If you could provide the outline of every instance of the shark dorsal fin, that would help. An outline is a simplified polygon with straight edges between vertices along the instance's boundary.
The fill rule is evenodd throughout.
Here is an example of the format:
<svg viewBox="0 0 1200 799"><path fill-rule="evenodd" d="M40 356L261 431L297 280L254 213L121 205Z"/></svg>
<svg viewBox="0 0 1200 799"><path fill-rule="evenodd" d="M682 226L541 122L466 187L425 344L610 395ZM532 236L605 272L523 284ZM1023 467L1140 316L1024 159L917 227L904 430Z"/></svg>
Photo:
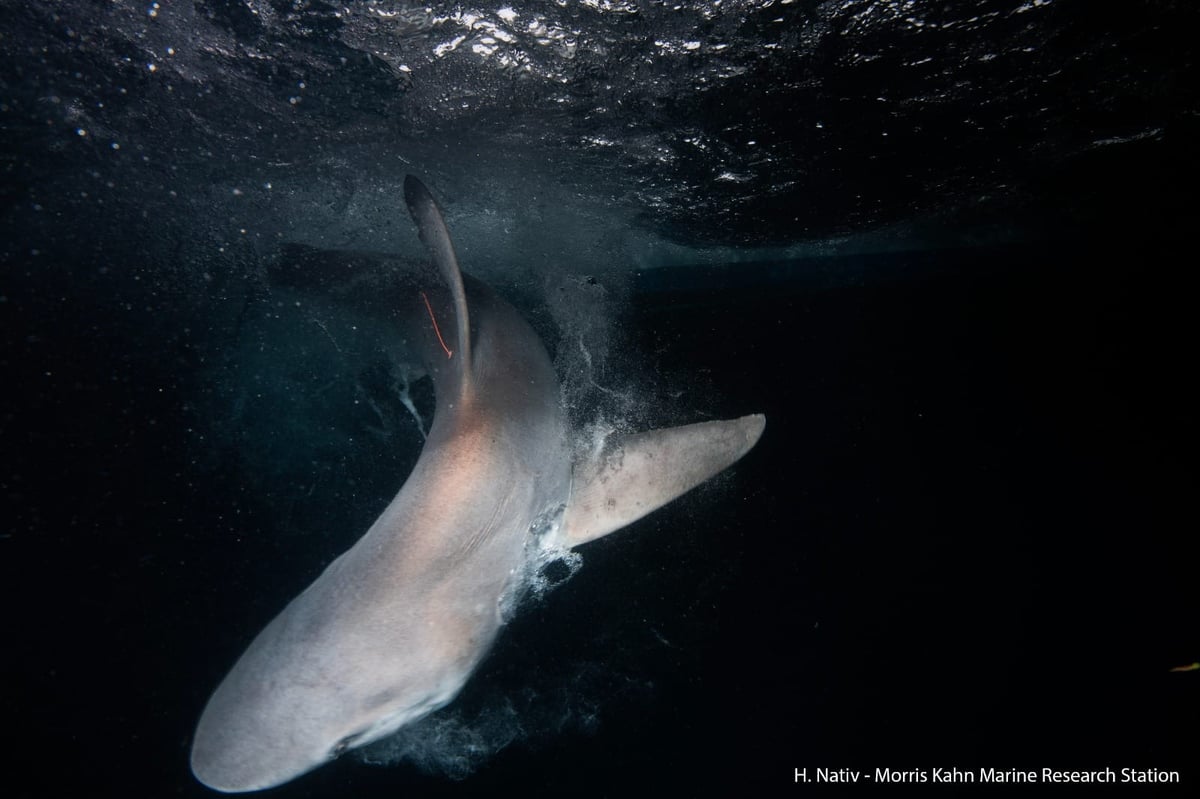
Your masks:
<svg viewBox="0 0 1200 799"><path fill-rule="evenodd" d="M463 280L454 249L440 209L430 192L420 180L411 175L406 175L404 183L404 193L407 206L418 228L420 238L432 255L434 264L450 293L454 304L455 320L454 340L453 345L443 341L442 345L451 359L456 361L460 385L463 396L470 392L471 357L470 324ZM434 317L433 322L440 340L442 335ZM432 318L434 313L426 298L427 307Z"/></svg>
<svg viewBox="0 0 1200 799"><path fill-rule="evenodd" d="M765 416L751 415L731 420L707 422L640 433L608 440L601 453L575 465L571 493L562 523L561 540L567 547L575 547L621 528L662 506L718 473L739 459L754 446L765 428Z"/></svg>

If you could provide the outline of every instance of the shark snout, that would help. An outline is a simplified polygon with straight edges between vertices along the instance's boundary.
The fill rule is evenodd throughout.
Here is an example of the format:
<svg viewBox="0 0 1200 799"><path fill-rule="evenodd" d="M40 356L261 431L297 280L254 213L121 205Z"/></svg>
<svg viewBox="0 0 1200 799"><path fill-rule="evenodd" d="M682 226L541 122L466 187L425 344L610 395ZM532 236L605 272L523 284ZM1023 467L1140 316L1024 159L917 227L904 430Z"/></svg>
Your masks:
<svg viewBox="0 0 1200 799"><path fill-rule="evenodd" d="M346 749L338 746L340 725L323 710L327 705L320 694L308 694L296 690L290 679L279 682L262 679L263 665L253 656L239 663L210 699L197 726L190 757L192 774L207 787L226 793L240 793L262 790L283 784L329 761Z"/></svg>
<svg viewBox="0 0 1200 799"><path fill-rule="evenodd" d="M205 725L203 718L194 739L190 760L192 773L201 783L217 791L228 793L242 793L268 789L285 783L317 767L336 755L327 748L303 744L286 738L248 737L239 734L236 726L223 728L213 724Z"/></svg>

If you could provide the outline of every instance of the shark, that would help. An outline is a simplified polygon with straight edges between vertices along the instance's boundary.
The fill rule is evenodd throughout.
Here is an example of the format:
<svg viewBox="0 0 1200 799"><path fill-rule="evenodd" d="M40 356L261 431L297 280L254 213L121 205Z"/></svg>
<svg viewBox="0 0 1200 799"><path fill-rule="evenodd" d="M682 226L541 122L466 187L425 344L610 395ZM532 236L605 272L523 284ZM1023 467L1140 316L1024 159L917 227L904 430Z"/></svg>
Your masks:
<svg viewBox="0 0 1200 799"><path fill-rule="evenodd" d="M489 651L545 553L566 552L630 524L727 468L750 450L764 432L765 416L755 415L610 437L580 455L572 445L559 382L544 344L515 308L484 284L462 272L441 209L423 182L410 175L404 181L404 200L430 258L429 265L398 281L393 318L433 381L436 408L417 462L391 503L351 548L335 559L256 636L207 701L195 730L190 757L191 772L205 786L224 793L252 792L281 785L440 709L454 698Z"/></svg>

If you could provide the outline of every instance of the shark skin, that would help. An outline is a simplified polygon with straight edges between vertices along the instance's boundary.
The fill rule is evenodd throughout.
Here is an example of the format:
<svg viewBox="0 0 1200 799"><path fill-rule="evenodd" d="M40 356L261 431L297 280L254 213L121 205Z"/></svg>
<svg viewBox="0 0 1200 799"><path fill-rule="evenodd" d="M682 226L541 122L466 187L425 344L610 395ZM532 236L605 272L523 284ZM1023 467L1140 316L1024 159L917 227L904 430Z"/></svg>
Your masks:
<svg viewBox="0 0 1200 799"><path fill-rule="evenodd" d="M367 532L261 631L215 691L199 718L191 753L191 770L200 783L223 793L251 792L278 786L439 709L455 697L489 649L519 597L537 552L571 549L629 524L734 463L756 443L765 425L761 414L610 439L601 450L573 463L557 377L542 342L515 309L480 282L462 274L439 207L422 183L410 175L405 181L405 200L434 264L403 292L396 314L434 382L436 412L423 451L397 495Z"/></svg>

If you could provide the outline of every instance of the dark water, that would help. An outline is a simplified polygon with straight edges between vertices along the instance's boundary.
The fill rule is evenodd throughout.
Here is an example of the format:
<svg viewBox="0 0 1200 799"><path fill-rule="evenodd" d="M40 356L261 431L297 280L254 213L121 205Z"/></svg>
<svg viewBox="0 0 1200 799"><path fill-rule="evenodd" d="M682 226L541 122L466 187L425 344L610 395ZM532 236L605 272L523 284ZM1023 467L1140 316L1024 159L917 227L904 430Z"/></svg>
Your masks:
<svg viewBox="0 0 1200 799"><path fill-rule="evenodd" d="M572 416L650 426L764 411L769 423L760 445L726 476L624 531L585 547L582 571L518 615L462 696L407 743L407 761L381 768L346 758L275 792L282 796L468 795L509 790L594 796L795 791L793 768L1177 769L1186 795L1199 777L1200 674L1168 671L1200 659L1195 593L1195 282L1191 241L1197 161L1194 13L1187 3L982 3L509 4L486 8L215 1L6 5L1 11L3 210L0 583L3 587L4 795L206 796L186 767L193 726L212 688L261 626L369 524L403 480L421 441L399 399L387 342L354 314L271 283L291 244L416 254L418 245L395 188L407 170L426 176L444 201L464 264L513 299L553 349Z"/></svg>

